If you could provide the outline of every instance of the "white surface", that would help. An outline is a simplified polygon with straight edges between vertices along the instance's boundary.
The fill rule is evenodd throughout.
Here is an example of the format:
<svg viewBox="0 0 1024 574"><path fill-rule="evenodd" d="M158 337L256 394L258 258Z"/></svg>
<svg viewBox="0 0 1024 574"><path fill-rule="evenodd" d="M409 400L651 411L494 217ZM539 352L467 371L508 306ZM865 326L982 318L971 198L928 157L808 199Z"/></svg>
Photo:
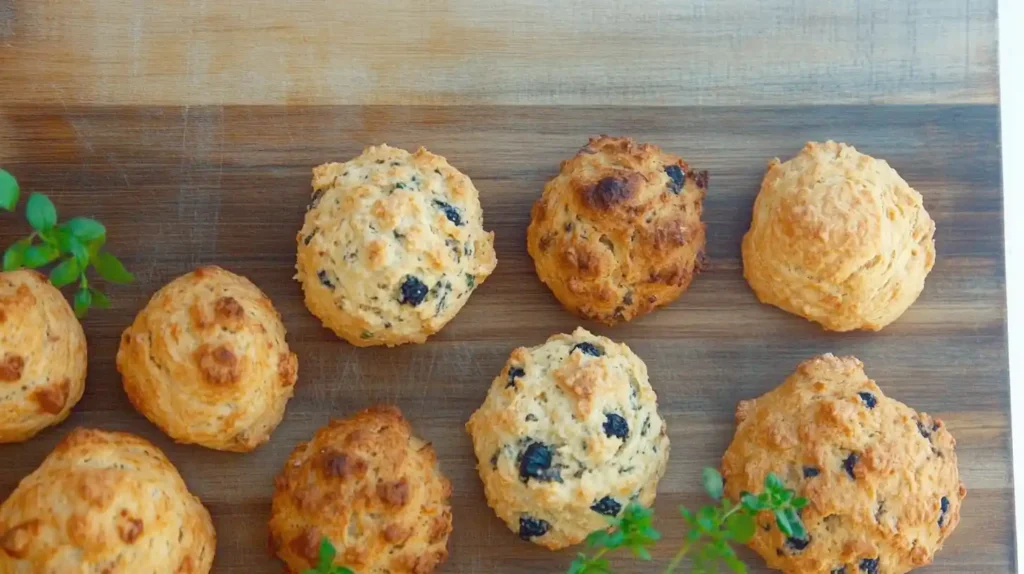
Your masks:
<svg viewBox="0 0 1024 574"><path fill-rule="evenodd" d="M1024 0L999 0L1000 94L1002 121L1002 151L1005 237L1006 243L1006 275L1013 452L1013 466L1017 543L1016 548L1018 569L1024 562L1024 548L1020 541L1020 533L1024 531L1024 301L1014 294L1024 286L1024 37Z"/></svg>

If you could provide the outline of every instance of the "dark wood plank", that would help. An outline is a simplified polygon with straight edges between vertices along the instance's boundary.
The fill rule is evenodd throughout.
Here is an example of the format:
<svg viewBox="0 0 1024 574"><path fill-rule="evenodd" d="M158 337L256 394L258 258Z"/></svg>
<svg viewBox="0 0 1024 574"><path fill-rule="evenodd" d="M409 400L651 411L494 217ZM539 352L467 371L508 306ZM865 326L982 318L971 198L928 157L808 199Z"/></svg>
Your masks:
<svg viewBox="0 0 1024 574"><path fill-rule="evenodd" d="M570 330L580 322L563 311L536 278L523 244L530 205L559 163L594 133L626 134L662 145L712 173L706 208L712 266L677 303L650 316L616 328L585 326L627 343L646 361L670 429L674 452L656 504L662 528L670 534L656 557L663 564L674 544L675 506L701 504L698 475L702 466L716 463L731 438L734 404L776 386L803 358L826 351L857 355L888 394L946 420L958 440L962 476L970 491L960 527L929 572L1012 572L1014 547L998 126L996 106L917 106L748 108L420 107L68 107L59 106L0 106L0 164L18 175L24 189L49 192L64 215L91 214L108 224L112 246L138 274L138 284L113 290L114 309L95 313L84 323L90 346L90 375L85 397L69 422L25 444L0 446L0 496L6 496L70 427L80 424L135 431L161 445L214 514L220 540L216 573L280 572L280 566L265 553L265 524L273 478L293 446L329 419L380 401L400 404L420 434L436 444L443 468L454 482L455 531L445 572L558 572L568 564L572 552L553 554L518 541L486 507L463 425L514 346L537 344L553 333ZM424 144L470 175L482 192L486 227L497 232L498 269L454 322L425 345L390 349L356 349L334 338L304 309L293 275L295 237L309 196L310 167L325 160L346 160L366 145L383 141L408 148ZM902 319L880 333L826 334L810 323L757 303L742 279L738 248L767 159L794 154L806 140L832 137L888 160L921 193L937 225L938 261L920 300ZM199 264L215 262L250 277L270 295L283 315L300 362L300 383L285 419L268 446L245 456L172 444L129 406L113 364L119 334L156 287ZM0 220L0 244L5 245L26 231L23 221L7 216ZM655 572L654 565L637 569L623 563L623 571Z"/></svg>

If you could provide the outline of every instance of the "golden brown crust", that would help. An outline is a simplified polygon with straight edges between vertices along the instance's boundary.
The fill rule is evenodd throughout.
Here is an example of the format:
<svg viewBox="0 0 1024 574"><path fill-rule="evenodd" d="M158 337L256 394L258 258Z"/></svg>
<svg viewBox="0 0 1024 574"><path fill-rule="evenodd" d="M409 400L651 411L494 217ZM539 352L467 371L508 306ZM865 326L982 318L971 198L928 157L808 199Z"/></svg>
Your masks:
<svg viewBox="0 0 1024 574"><path fill-rule="evenodd" d="M609 516L616 516L633 499L647 506L652 504L669 455L669 441L663 420L657 411L657 397L649 382L645 364L627 346L578 328L570 335L553 335L542 346L515 348L501 374L494 380L484 403L467 421L488 503L509 528L522 538L554 550L581 542L590 532L607 526Z"/></svg>
<svg viewBox="0 0 1024 574"><path fill-rule="evenodd" d="M117 357L117 365L130 400L138 410L177 441L230 451L249 451L264 443L281 420L297 379L297 360L285 341L285 330L279 315L266 295L247 279L215 266L207 266L177 278L157 292L123 335Z"/></svg>
<svg viewBox="0 0 1024 574"><path fill-rule="evenodd" d="M751 547L764 557L770 567L793 573L870 572L900 574L929 563L956 527L966 490L960 481L954 440L943 423L888 397L865 375L862 363L853 357L838 358L829 354L805 361L781 386L760 397L738 403L736 436L721 461L728 496L735 501L743 491L760 492L767 473L774 473L810 502L801 515L810 539L792 540L780 532L769 512L762 513Z"/></svg>
<svg viewBox="0 0 1024 574"><path fill-rule="evenodd" d="M42 275L34 271L24 270L0 273L0 443L25 441L45 428L63 421L84 393L87 364L86 340L81 325L61 293Z"/></svg>
<svg viewBox="0 0 1024 574"><path fill-rule="evenodd" d="M566 308L580 316L610 324L629 320L678 299L704 264L705 226L700 217L708 180L706 172L693 171L682 159L650 144L636 144L632 139L601 136L593 139L571 159L562 163L560 174L546 184L542 197L533 205L526 243L539 277Z"/></svg>
<svg viewBox="0 0 1024 574"><path fill-rule="evenodd" d="M338 551L336 564L348 566L361 574L430 574L447 558L447 539L451 531L450 482L440 473L433 448L411 434L411 428L396 407L378 406L360 412L348 419L332 421L317 431L312 440L296 447L275 482L270 529L270 546L294 574L302 572L316 563L320 541L326 536Z"/></svg>
<svg viewBox="0 0 1024 574"><path fill-rule="evenodd" d="M0 508L0 572L7 574L26 572L53 574L73 572L83 574L204 574L210 572L217 539L209 514L197 498L190 494L178 472L159 449L147 441L130 434L77 428L65 438L34 472L25 478Z"/></svg>
<svg viewBox="0 0 1024 574"><path fill-rule="evenodd" d="M360 156L344 163L328 163L313 170L313 200L297 238L297 279L302 283L306 305L325 325L354 346L419 344L445 326L465 304L474 289L488 277L496 265L492 233L484 231L478 191L469 178L450 165L445 158L421 148L414 153L384 145L367 147Z"/></svg>
<svg viewBox="0 0 1024 574"><path fill-rule="evenodd" d="M798 155L784 163L772 160L754 205L752 221L742 245L744 275L760 301L820 323L830 331L879 330L898 318L918 297L935 260L934 223L924 208L922 196L908 185L885 161L870 157L845 144L830 141L825 143L808 142Z"/></svg>

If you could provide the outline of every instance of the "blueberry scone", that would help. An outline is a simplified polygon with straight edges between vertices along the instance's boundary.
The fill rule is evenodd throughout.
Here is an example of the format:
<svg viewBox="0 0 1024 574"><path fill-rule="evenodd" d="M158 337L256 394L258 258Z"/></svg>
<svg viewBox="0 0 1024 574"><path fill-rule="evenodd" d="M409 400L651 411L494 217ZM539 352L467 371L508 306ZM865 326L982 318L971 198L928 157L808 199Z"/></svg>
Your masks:
<svg viewBox="0 0 1024 574"><path fill-rule="evenodd" d="M589 533L607 526L609 517L615 517L633 500L647 506L652 504L669 455L669 441L664 424L657 410L657 396L649 383L646 366L627 346L578 328L570 335L556 335L540 346L515 349L500 375L494 380L484 403L471 417L466 427L471 435L488 503L505 523L522 538L553 550L581 542Z"/></svg>
<svg viewBox="0 0 1024 574"><path fill-rule="evenodd" d="M742 241L744 276L760 301L816 322L832 331L879 330L899 318L916 301L935 262L935 224L923 206L922 197L886 162L861 153L846 144L829 141L825 143L807 143L797 156L786 162L772 159L755 202L750 229Z"/></svg>
<svg viewBox="0 0 1024 574"><path fill-rule="evenodd" d="M66 436L36 470L23 479L0 508L0 572L7 574L35 573L46 574L209 574L215 554L216 537L209 513L190 491L176 469L158 448L144 439L126 433L76 429Z"/></svg>
<svg viewBox="0 0 1024 574"><path fill-rule="evenodd" d="M27 440L45 428L63 421L83 395L86 377L87 361L86 339L81 325L61 293L42 275L34 271L21 270L0 273L0 444Z"/></svg>
<svg viewBox="0 0 1024 574"><path fill-rule="evenodd" d="M679 156L664 152L657 146L603 135L592 139L572 159L562 162L560 173L546 184L541 198L534 203L526 242L539 277L566 308L580 316L610 324L626 321L674 301L684 292L705 263L705 224L701 221L702 205L708 183L708 172L691 169Z"/></svg>
<svg viewBox="0 0 1024 574"><path fill-rule="evenodd" d="M297 445L276 480L269 528L271 550L284 561L291 573L298 574L317 565L321 543L326 538L337 550L335 564L346 566L360 574L431 574L447 557L447 541L452 529L449 482L440 472L433 447L412 434L410 426L396 407L376 405L344 420L335 420L317 431L311 441Z"/></svg>
<svg viewBox="0 0 1024 574"><path fill-rule="evenodd" d="M368 147L359 157L344 163L327 163L314 169L312 202L298 236L297 279L302 283L308 309L340 337L357 346L418 344L445 326L465 304L473 290L489 276L496 264L492 233L484 232L479 194L470 179L441 157L421 148L415 153L383 145Z"/></svg>
<svg viewBox="0 0 1024 574"><path fill-rule="evenodd" d="M829 354L805 361L783 384L759 398L739 402L736 413L738 429L721 463L728 496L735 501L743 491L758 491L768 473L774 473L810 503L800 514L808 532L806 538L785 537L767 511L756 518L759 526L750 544L771 567L790 573L853 574L900 574L929 563L957 525L966 490L960 481L954 440L943 423L886 396L864 372L862 363L853 357L839 358Z"/></svg>
<svg viewBox="0 0 1024 574"><path fill-rule="evenodd" d="M212 449L247 452L266 442L283 417L286 404L292 396L297 377L297 359L285 340L285 327L268 297L248 279L216 266L206 266L179 277L158 291L122 335L116 363L129 399L140 412L178 442L198 444Z"/></svg>

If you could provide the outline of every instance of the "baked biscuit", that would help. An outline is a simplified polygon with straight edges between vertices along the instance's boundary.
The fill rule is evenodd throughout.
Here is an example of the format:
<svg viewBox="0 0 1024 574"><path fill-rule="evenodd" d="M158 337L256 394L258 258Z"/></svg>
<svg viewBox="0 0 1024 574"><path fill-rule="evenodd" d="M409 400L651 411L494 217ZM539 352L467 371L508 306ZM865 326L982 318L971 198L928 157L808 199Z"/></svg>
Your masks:
<svg viewBox="0 0 1024 574"><path fill-rule="evenodd" d="M219 450L246 452L264 443L282 419L287 402L292 396L297 376L297 359L286 343L284 326L270 300L249 280L216 266L205 266L176 279L158 291L123 334L116 362L131 404L178 443L192 443Z"/></svg>
<svg viewBox="0 0 1024 574"><path fill-rule="evenodd" d="M823 144L808 142L798 155L783 164L777 159L771 161L754 205L751 226L742 243L744 275L760 301L804 317L834 331L879 330L898 318L917 298L935 261L934 223L924 208L921 195L907 184L885 161L872 158L845 144L830 141Z"/></svg>
<svg viewBox="0 0 1024 574"><path fill-rule="evenodd" d="M759 492L767 474L774 473L790 488L810 501L801 514L808 535L806 539L788 538L778 529L770 512L762 512L751 545L772 568L791 573L900 574L929 563L958 523L965 489L959 478L954 440L943 423L886 396L864 373L863 364L853 357L838 358L829 354L805 361L782 385L758 398L740 402L736 411L738 429L722 461L727 496L736 501L743 491Z"/></svg>
<svg viewBox="0 0 1024 574"><path fill-rule="evenodd" d="M344 420L335 420L317 431L311 441L297 445L276 480L269 528L271 548L287 565L292 574L298 574L316 565L321 541L328 538L338 552L334 564L344 565L361 574L430 574L447 558L447 540L453 526L450 504L451 485L438 468L435 452L429 444L412 435L410 427L397 407L375 406Z"/></svg>
<svg viewBox="0 0 1024 574"><path fill-rule="evenodd" d="M45 428L63 421L83 395L86 377L87 357L86 341L82 327L64 296L42 275L34 271L22 270L0 273L0 444L26 440Z"/></svg>
<svg viewBox="0 0 1024 574"><path fill-rule="evenodd" d="M651 144L636 144L632 139L602 136L592 139L572 159L562 162L560 173L546 184L542 197L534 203L526 242L539 277L566 308L580 316L610 324L630 320L678 299L704 265L705 225L701 220L702 204L708 182L708 172L692 170L682 159Z"/></svg>
<svg viewBox="0 0 1024 574"><path fill-rule="evenodd" d="M177 470L159 449L144 439L125 433L78 429L71 431L38 468L24 479L0 508L0 573L79 574L202 574L210 572L217 540L208 510L188 490Z"/></svg>
<svg viewBox="0 0 1024 574"><path fill-rule="evenodd" d="M646 366L627 346L578 328L570 335L556 335L540 346L515 349L498 377L494 380L483 405L471 417L466 427L471 435L488 503L505 523L522 538L553 550L581 542L591 532L608 526L608 518L616 516L633 500L650 507L669 457L669 441L664 424L657 411L657 396L649 383Z"/></svg>
<svg viewBox="0 0 1024 574"><path fill-rule="evenodd" d="M465 304L473 290L487 278L496 266L492 233L484 232L478 191L469 178L450 165L445 159L422 148L413 153L383 145L369 147L358 157L345 163L327 163L314 169L312 202L298 236L297 279L302 283L308 309L340 337L357 346L421 343L445 326Z"/></svg>

